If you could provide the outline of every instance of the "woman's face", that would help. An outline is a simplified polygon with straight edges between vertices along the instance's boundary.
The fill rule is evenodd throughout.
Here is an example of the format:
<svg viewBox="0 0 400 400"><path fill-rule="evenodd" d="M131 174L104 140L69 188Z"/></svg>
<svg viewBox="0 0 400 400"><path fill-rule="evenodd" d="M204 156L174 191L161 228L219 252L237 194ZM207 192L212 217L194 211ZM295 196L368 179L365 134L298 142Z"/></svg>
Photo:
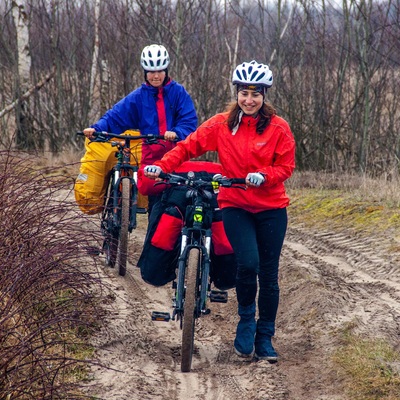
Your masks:
<svg viewBox="0 0 400 400"><path fill-rule="evenodd" d="M239 106L246 115L254 116L255 117L262 106L264 99L262 94L254 90L247 89L245 90L239 90L238 95L237 101Z"/></svg>
<svg viewBox="0 0 400 400"><path fill-rule="evenodd" d="M147 73L146 77L151 86L155 87L157 88L161 86L166 76L166 72L164 71L155 71L153 72L147 72Z"/></svg>

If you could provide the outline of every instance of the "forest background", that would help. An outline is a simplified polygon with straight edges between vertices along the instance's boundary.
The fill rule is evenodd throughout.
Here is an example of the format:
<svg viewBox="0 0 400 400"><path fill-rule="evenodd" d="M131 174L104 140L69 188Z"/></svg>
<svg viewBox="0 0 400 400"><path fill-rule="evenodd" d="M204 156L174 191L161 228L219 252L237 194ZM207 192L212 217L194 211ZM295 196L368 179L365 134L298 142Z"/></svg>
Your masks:
<svg viewBox="0 0 400 400"><path fill-rule="evenodd" d="M267 95L280 115L289 121L296 139L298 170L360 173L391 179L398 176L400 152L399 118L400 0L373 1L369 0L320 1L298 0L184 0L2 0L0 6L0 147L44 151L55 153L82 149L82 142L76 139L75 132L89 126L114 104L143 82L143 72L140 66L140 50L151 42L165 45L171 55L170 76L184 85L194 100L200 123L223 109L235 96L231 82L232 71L237 64L254 59L269 65L274 74L274 85Z"/></svg>

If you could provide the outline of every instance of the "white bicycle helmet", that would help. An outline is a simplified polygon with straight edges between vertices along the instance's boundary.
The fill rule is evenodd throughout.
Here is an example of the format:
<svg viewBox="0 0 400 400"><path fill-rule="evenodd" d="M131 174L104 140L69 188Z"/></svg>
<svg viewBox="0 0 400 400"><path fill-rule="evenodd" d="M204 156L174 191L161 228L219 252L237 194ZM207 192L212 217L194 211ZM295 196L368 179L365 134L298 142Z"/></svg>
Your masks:
<svg viewBox="0 0 400 400"><path fill-rule="evenodd" d="M238 85L254 85L261 86L267 88L271 88L273 81L273 76L272 72L266 64L259 64L254 60L250 62L245 62L237 66L233 73L232 83Z"/></svg>
<svg viewBox="0 0 400 400"><path fill-rule="evenodd" d="M141 56L141 65L145 71L159 71L164 70L168 67L170 60L169 55L165 47L162 45L151 44L153 45L146 46L143 50Z"/></svg>

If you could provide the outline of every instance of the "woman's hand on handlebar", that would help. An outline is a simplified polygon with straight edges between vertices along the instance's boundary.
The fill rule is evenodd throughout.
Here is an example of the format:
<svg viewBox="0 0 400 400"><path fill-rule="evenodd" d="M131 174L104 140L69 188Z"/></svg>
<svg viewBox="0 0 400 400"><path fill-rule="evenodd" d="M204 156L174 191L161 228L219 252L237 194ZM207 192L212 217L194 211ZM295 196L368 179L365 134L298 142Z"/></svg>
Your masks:
<svg viewBox="0 0 400 400"><path fill-rule="evenodd" d="M164 139L168 141L176 141L178 139L178 135L175 132L171 131L166 131L164 134Z"/></svg>
<svg viewBox="0 0 400 400"><path fill-rule="evenodd" d="M87 128L83 130L83 132L84 136L90 140L94 139L93 132L94 134L95 130L94 128Z"/></svg>
<svg viewBox="0 0 400 400"><path fill-rule="evenodd" d="M256 173L248 173L248 175L246 177L246 184L249 186L259 187L261 184L265 182L265 178L264 175L258 172L254 172Z"/></svg>
<svg viewBox="0 0 400 400"><path fill-rule="evenodd" d="M146 165L148 166L144 167L144 175L149 178L151 179L155 179L159 178L160 173L162 173L162 169L160 167L153 165Z"/></svg>

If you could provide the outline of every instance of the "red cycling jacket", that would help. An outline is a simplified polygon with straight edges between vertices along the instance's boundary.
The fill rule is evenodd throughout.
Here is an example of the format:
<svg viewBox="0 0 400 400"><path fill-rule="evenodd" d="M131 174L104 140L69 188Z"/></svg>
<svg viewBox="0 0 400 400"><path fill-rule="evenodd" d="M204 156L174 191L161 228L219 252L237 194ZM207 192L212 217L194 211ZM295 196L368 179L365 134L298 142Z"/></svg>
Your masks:
<svg viewBox="0 0 400 400"><path fill-rule="evenodd" d="M265 175L266 181L259 187L248 187L246 191L239 189L221 188L218 197L218 201L221 208L230 207L238 207L254 213L270 209L283 208L289 205L289 200L283 182L291 176L295 167L295 141L288 123L281 117L273 116L269 125L262 134L256 134L257 119L250 116L243 116L239 128L235 134L228 128L227 121L228 113L220 113L203 123L196 131L180 142L159 161L154 162L165 172L172 172L184 161L197 157L208 151L217 151L222 168L222 174L230 178L245 178L249 172L259 172Z"/></svg>

